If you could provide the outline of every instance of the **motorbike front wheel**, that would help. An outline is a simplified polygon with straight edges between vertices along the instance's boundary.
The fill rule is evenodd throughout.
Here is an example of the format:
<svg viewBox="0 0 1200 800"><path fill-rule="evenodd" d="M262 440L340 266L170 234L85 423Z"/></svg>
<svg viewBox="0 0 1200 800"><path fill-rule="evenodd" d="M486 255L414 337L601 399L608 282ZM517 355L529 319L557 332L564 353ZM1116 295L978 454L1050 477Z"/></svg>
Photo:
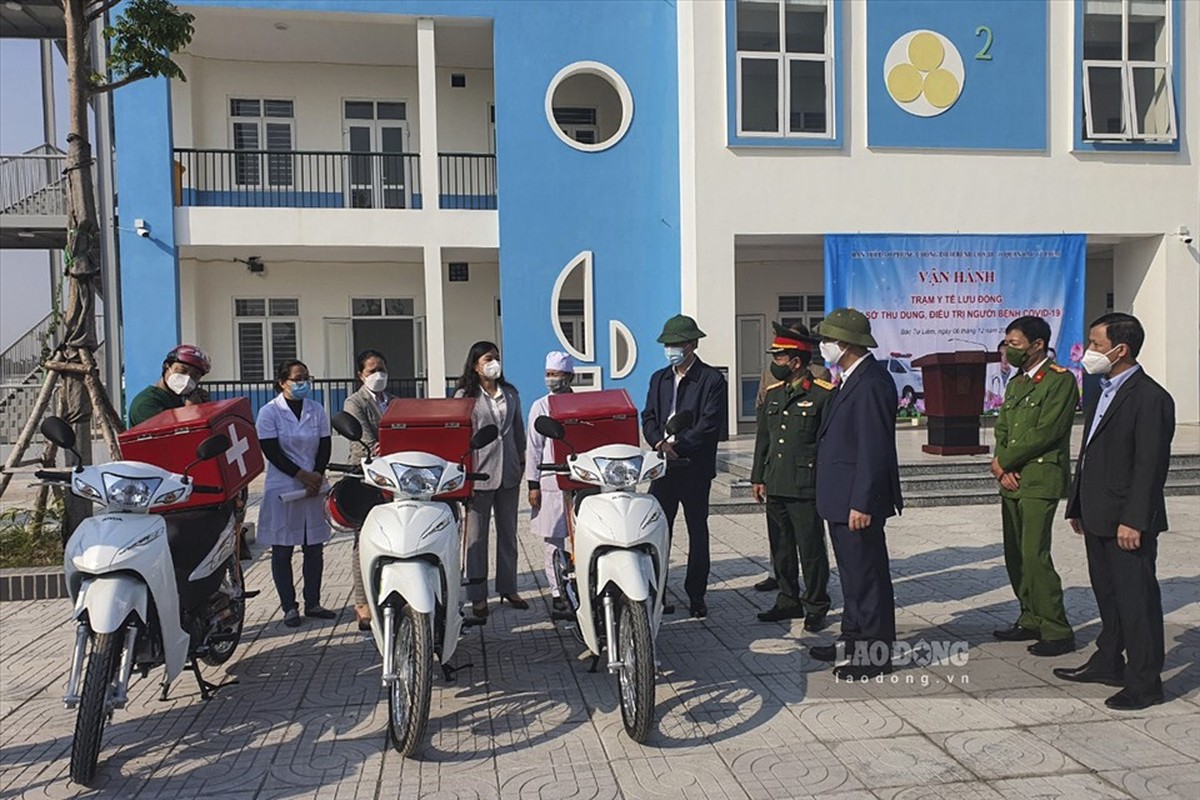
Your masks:
<svg viewBox="0 0 1200 800"><path fill-rule="evenodd" d="M654 653L648 611L648 601L631 601L627 598L622 601L618 627L619 655L622 662L617 675L623 721L626 732L633 740L641 743L646 741L650 734L653 722L655 697Z"/></svg>
<svg viewBox="0 0 1200 800"><path fill-rule="evenodd" d="M125 637L126 625L109 634L95 634L92 639L79 703L70 761L70 775L73 782L86 786L90 786L94 777L104 728L111 714L109 699L119 664Z"/></svg>
<svg viewBox="0 0 1200 800"><path fill-rule="evenodd" d="M433 647L430 614L416 612L410 605L406 605L395 618L393 644L393 663L397 676L390 686L388 695L389 713L389 735L395 750L404 756L412 756L422 739L429 715L431 698L433 659Z"/></svg>

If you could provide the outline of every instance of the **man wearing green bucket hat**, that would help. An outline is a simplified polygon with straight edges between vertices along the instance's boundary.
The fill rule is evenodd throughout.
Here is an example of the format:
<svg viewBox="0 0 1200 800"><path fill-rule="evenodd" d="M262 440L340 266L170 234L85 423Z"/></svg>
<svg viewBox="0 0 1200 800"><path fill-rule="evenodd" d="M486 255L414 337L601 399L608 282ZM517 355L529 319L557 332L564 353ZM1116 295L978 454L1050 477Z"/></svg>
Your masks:
<svg viewBox="0 0 1200 800"><path fill-rule="evenodd" d="M662 344L668 365L652 374L642 418L643 434L649 444L670 458L687 458L689 465L671 470L651 484L651 493L659 500L671 530L680 505L683 509L688 532L689 547L685 580L691 615L698 618L707 616L706 593L710 562L708 517L710 486L715 475L717 445L727 425L727 388L724 376L717 370L701 361L696 354L699 339L706 335L689 316L677 315L667 320L657 341ZM694 422L688 429L672 437L666 436L665 427L671 416L684 411L692 412ZM674 610L664 607L666 614Z"/></svg>
<svg viewBox="0 0 1200 800"><path fill-rule="evenodd" d="M825 409L817 437L816 502L819 515L827 521L843 594L841 644L810 648L810 655L822 661L848 660L834 670L839 679L862 679L892 672L891 656L895 640L895 602L884 530L886 519L902 509L894 423L899 400L894 382L868 349L878 346L865 315L854 308L839 308L830 313L818 327L821 351L827 365L841 367L841 385Z"/></svg>

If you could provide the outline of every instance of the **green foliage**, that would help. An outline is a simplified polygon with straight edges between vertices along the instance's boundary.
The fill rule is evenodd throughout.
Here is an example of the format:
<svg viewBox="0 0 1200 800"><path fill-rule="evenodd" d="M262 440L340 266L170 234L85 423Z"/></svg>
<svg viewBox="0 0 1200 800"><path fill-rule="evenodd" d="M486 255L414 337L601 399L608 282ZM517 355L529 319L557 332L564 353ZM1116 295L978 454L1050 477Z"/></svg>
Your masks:
<svg viewBox="0 0 1200 800"><path fill-rule="evenodd" d="M179 66L173 62L172 56L190 43L194 30L194 15L182 11L168 0L131 0L115 23L104 30L109 43L108 66L112 73L113 83L106 84L101 76L93 76L92 81L94 90L105 91L143 78L164 77L183 81L187 79Z"/></svg>
<svg viewBox="0 0 1200 800"><path fill-rule="evenodd" d="M63 553L61 533L64 513L63 502L59 493L52 493L45 516L40 525L34 521L32 510L23 508L9 508L0 513L0 568L46 566L62 564Z"/></svg>

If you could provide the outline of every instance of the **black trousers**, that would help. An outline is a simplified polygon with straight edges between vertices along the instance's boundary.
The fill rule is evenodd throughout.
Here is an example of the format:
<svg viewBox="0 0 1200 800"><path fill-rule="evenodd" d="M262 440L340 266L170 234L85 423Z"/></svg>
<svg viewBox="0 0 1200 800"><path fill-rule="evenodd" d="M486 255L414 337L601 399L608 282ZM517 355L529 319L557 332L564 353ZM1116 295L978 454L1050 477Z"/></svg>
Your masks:
<svg viewBox="0 0 1200 800"><path fill-rule="evenodd" d="M282 610L286 612L297 607L292 561L294 547L289 545L273 545L271 562L273 578L280 601ZM323 544L302 545L303 557L302 561L303 591L306 612L319 607L323 569Z"/></svg>
<svg viewBox="0 0 1200 800"><path fill-rule="evenodd" d="M830 569L824 534L824 525L816 510L815 501L768 495L765 506L771 559L774 574L779 584L779 591L775 607L792 610L802 607L805 614L824 617L831 605L828 589ZM799 577L803 575L804 591L800 590Z"/></svg>
<svg viewBox="0 0 1200 800"><path fill-rule="evenodd" d="M890 649L896 638L895 603L883 519L875 519L868 529L853 532L847 524L829 522L829 529L843 594L843 612L841 638L849 641L884 642Z"/></svg>
<svg viewBox="0 0 1200 800"><path fill-rule="evenodd" d="M651 484L650 493L657 498L664 511L672 538L675 518L682 504L688 533L689 549L684 586L689 599L694 603L704 600L710 568L710 539L708 523L711 478L699 478L686 469L671 472Z"/></svg>
<svg viewBox="0 0 1200 800"><path fill-rule="evenodd" d="M1162 694L1161 674L1165 659L1164 622L1160 591L1156 575L1157 535L1143 535L1138 550L1127 551L1120 548L1115 537L1099 537L1084 533L1090 579L1099 609L1103 629L1096 642L1098 650L1089 661L1092 666L1105 672L1116 673L1124 672L1126 689L1139 698L1152 698Z"/></svg>

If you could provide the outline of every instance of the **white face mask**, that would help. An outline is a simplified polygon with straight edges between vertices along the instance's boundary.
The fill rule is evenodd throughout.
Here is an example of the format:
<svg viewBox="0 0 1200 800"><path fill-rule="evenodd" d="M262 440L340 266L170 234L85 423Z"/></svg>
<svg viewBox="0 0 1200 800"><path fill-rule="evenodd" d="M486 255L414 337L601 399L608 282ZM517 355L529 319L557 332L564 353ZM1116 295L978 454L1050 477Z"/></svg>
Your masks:
<svg viewBox="0 0 1200 800"><path fill-rule="evenodd" d="M482 374L487 378L494 380L498 379L502 372L502 363L498 360L494 360L485 363L482 369Z"/></svg>
<svg viewBox="0 0 1200 800"><path fill-rule="evenodd" d="M562 376L546 376L545 380L545 384L548 390L553 393L561 393L569 388L569 378Z"/></svg>
<svg viewBox="0 0 1200 800"><path fill-rule="evenodd" d="M191 393L196 387L196 381L189 375L185 373L171 372L166 379L166 383L169 389L176 394L181 396L185 396Z"/></svg>
<svg viewBox="0 0 1200 800"><path fill-rule="evenodd" d="M836 342L821 342L819 346L820 352L828 367L832 367L837 365L844 354L845 350L839 347Z"/></svg>
<svg viewBox="0 0 1200 800"><path fill-rule="evenodd" d="M1117 348L1114 348L1106 353L1102 353L1090 349L1084 352L1080 362L1083 368L1088 374L1095 375L1101 375L1109 373L1113 367L1113 363L1106 357Z"/></svg>
<svg viewBox="0 0 1200 800"><path fill-rule="evenodd" d="M363 380L365 386L372 392L378 394L383 392L387 386L388 376L386 372L377 372L369 375Z"/></svg>
<svg viewBox="0 0 1200 800"><path fill-rule="evenodd" d="M667 361L673 366L678 366L682 364L685 359L685 353L683 347L677 346L664 346L664 355Z"/></svg>

